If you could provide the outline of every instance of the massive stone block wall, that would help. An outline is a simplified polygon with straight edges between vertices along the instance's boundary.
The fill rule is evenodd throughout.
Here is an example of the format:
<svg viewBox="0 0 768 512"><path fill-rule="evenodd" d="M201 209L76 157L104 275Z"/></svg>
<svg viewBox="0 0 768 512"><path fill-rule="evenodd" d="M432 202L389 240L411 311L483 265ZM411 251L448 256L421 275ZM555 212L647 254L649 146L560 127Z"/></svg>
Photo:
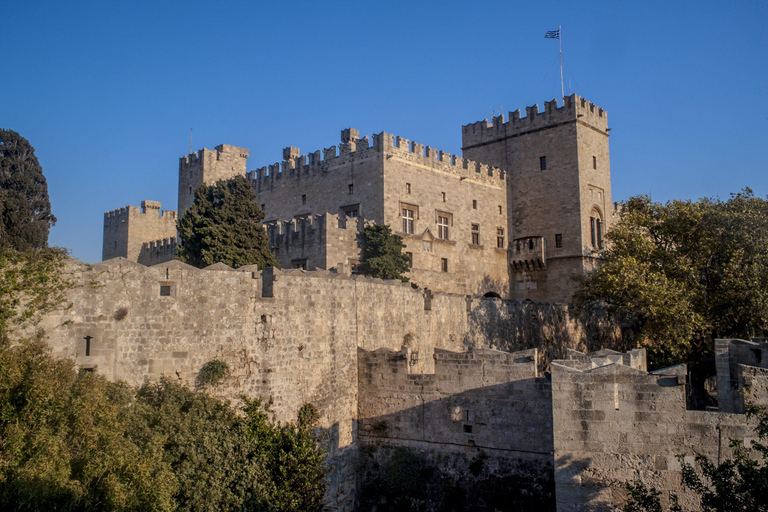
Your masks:
<svg viewBox="0 0 768 512"><path fill-rule="evenodd" d="M462 141L464 156L508 169L508 204L512 237L525 243L532 237L540 245L534 258L510 250L510 259L514 272L511 276L511 298L567 302L575 286L569 275L583 273L591 264L588 260L592 250L590 217L600 218L602 235L612 220L607 118L605 111L577 96L564 97L564 105L558 108L556 100L546 102L544 112L539 112L538 105L526 108L526 117L520 117L520 110L510 113L510 120L505 123L503 115L492 119L491 123L483 121L462 127ZM528 259L538 264L528 265ZM546 168L542 169L542 157Z"/></svg>
<svg viewBox="0 0 768 512"><path fill-rule="evenodd" d="M175 211L161 211L162 203L155 201L146 201L141 202L141 207L129 206L107 212L104 216L103 247L102 259L106 260L118 257L122 257L147 264L171 260L173 253L168 247L172 243L175 247L177 215ZM150 251L149 243L153 244Z"/></svg>
<svg viewBox="0 0 768 512"><path fill-rule="evenodd" d="M349 274L349 269L359 263L361 256L360 232L364 229L365 220L361 217L352 218L345 215L326 214L322 214L296 218L288 221L270 222L266 226L271 248L283 268L302 268L309 270L339 268Z"/></svg>
<svg viewBox="0 0 768 512"><path fill-rule="evenodd" d="M539 377L536 350L510 353L484 349L461 353L438 349L434 353L434 373L425 374L412 372L413 359L423 357L408 347L396 352L384 348L371 352L359 349L358 438L363 454L369 457L362 472L358 500L364 510L370 509L385 491L394 463L393 456L399 450L416 459L411 464L428 466L418 486L429 491L422 494L413 492L409 498L421 503L422 510L443 510L441 503L454 494L462 495L464 510L550 510L553 503L551 413L551 391L547 377ZM496 493L504 495L501 504Z"/></svg>
<svg viewBox="0 0 768 512"><path fill-rule="evenodd" d="M768 406L768 357L768 344L764 341L750 341L734 339L717 339L715 343L715 354L717 369L717 383L719 406L721 411L737 413L743 413L746 400L757 406Z"/></svg>
<svg viewBox="0 0 768 512"><path fill-rule="evenodd" d="M685 455L688 462L693 462L693 454L702 454L716 461L732 456L729 439L750 439L753 434L751 426L744 416L718 412L686 410L685 391L687 368L681 365L646 374L644 356L626 357L608 350L596 357L577 356L567 361L555 361L552 365L552 384L555 475L558 511L614 510L626 501L625 484L639 481L662 492L663 507L668 507L669 492L679 493L684 510L698 510L697 498L681 488L679 455Z"/></svg>

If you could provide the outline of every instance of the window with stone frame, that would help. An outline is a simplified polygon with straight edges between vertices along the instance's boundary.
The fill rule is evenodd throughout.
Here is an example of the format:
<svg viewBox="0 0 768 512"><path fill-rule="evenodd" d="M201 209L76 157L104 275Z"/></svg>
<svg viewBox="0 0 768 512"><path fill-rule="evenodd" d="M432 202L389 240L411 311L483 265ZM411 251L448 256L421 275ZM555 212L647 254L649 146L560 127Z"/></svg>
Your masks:
<svg viewBox="0 0 768 512"><path fill-rule="evenodd" d="M556 248L562 248L563 244L562 239L562 234L556 234L555 237L555 244Z"/></svg>
<svg viewBox="0 0 768 512"><path fill-rule="evenodd" d="M441 268L442 272L448 272L448 259L446 258L441 258Z"/></svg>
<svg viewBox="0 0 768 512"><path fill-rule="evenodd" d="M295 259L291 261L291 268L298 269L306 270L307 268L307 259Z"/></svg>
<svg viewBox="0 0 768 512"><path fill-rule="evenodd" d="M480 228L479 224L471 224L471 241L472 245L480 245Z"/></svg>
<svg viewBox="0 0 768 512"><path fill-rule="evenodd" d="M591 244L593 248L598 249L602 248L602 228L603 230L601 215L597 208L593 208L590 218L590 232Z"/></svg>
<svg viewBox="0 0 768 512"><path fill-rule="evenodd" d="M547 169L547 161L546 156L541 156L540 159L540 170L544 171L545 170Z"/></svg>
<svg viewBox="0 0 768 512"><path fill-rule="evenodd" d="M438 238L442 240L449 240L449 217L442 215L438 215Z"/></svg>
<svg viewBox="0 0 768 512"><path fill-rule="evenodd" d="M402 232L408 234L414 234L414 210L407 207L402 207Z"/></svg>
<svg viewBox="0 0 768 512"><path fill-rule="evenodd" d="M502 249L505 247L505 232L504 228L498 227L497 228L497 248Z"/></svg>

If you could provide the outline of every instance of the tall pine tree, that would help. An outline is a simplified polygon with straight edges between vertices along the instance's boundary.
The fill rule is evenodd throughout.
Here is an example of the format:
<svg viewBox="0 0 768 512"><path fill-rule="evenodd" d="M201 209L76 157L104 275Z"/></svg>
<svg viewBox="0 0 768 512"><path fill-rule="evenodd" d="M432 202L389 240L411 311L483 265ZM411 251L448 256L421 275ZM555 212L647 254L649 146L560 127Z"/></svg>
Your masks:
<svg viewBox="0 0 768 512"><path fill-rule="evenodd" d="M16 132L11 130L0 129L0 248L4 249L11 248L22 251L47 247L50 228L55 224L56 218L52 215L46 180L30 143Z"/></svg>
<svg viewBox="0 0 768 512"><path fill-rule="evenodd" d="M260 223L264 217L264 213L255 203L256 198L251 183L242 175L226 181L221 181L209 186L204 185L197 189L193 206L187 210L179 223L179 234L182 246L178 253L178 257L185 262L198 267L202 267L220 262L235 268L250 264L256 264L261 268L269 266L280 267L270 249L266 231Z"/></svg>

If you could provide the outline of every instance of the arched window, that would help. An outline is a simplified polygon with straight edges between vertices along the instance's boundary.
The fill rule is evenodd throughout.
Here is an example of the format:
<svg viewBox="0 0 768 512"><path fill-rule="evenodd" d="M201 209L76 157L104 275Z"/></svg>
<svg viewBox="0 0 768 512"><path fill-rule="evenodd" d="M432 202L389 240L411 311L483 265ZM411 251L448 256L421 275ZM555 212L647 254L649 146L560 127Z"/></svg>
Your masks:
<svg viewBox="0 0 768 512"><path fill-rule="evenodd" d="M591 243L592 247L598 249L602 248L602 232L603 228L602 215L597 207L594 206L590 214L590 225Z"/></svg>

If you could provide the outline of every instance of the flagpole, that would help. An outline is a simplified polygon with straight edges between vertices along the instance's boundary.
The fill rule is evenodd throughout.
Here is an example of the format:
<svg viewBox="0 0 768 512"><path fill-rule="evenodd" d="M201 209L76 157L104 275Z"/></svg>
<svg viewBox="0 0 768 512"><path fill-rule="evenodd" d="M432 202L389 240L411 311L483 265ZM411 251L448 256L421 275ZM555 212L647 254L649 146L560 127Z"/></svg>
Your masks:
<svg viewBox="0 0 768 512"><path fill-rule="evenodd" d="M560 24L558 31L559 51L560 72L561 78L561 95L564 101L565 96L564 93L563 72L562 61L562 28Z"/></svg>

